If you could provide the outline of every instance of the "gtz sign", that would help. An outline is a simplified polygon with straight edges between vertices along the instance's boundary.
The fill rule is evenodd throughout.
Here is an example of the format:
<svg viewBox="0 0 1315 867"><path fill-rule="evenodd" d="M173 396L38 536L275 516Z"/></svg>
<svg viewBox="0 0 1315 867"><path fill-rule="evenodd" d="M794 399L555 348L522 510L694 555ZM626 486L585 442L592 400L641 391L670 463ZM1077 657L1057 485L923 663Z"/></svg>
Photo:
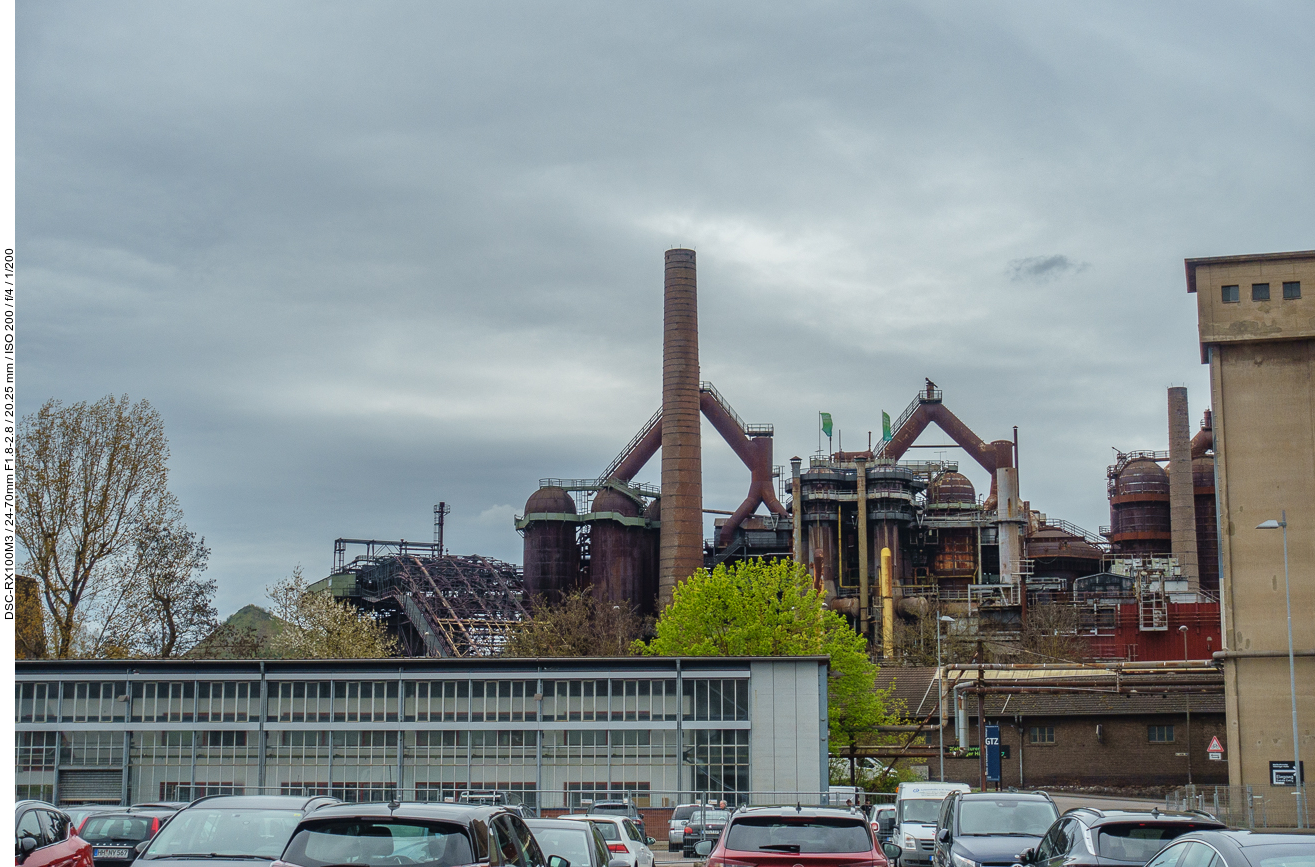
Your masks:
<svg viewBox="0 0 1315 867"><path fill-rule="evenodd" d="M1000 730L998 725L988 725L984 727L986 754L986 780L993 782L1001 782Z"/></svg>

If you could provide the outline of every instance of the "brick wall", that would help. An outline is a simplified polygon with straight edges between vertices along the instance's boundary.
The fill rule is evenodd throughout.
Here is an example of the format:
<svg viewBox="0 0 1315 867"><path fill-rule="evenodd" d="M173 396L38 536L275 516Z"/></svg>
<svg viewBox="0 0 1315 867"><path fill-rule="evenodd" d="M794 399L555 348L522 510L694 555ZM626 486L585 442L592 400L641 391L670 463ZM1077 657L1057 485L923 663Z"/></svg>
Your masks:
<svg viewBox="0 0 1315 867"><path fill-rule="evenodd" d="M1179 786L1187 783L1187 750L1184 715L1148 715L1114 716L1025 717L1021 720L1022 732L1013 718L987 721L1000 724L1002 747L1008 747L1010 757L1001 761L1001 786L1108 786L1112 787ZM1192 781L1197 784L1227 785L1227 761L1209 761L1205 748L1214 734L1226 743L1224 714L1193 714L1191 721L1191 753ZM945 779L977 785L979 778L978 759L945 759ZM1154 744L1148 740L1148 726L1174 726L1174 742ZM1031 744L1028 739L1031 727L1054 727L1054 744ZM974 720L969 721L969 743L979 743ZM934 780L939 771L936 759L929 759L929 770ZM1019 774L1020 740L1022 744L1022 781Z"/></svg>

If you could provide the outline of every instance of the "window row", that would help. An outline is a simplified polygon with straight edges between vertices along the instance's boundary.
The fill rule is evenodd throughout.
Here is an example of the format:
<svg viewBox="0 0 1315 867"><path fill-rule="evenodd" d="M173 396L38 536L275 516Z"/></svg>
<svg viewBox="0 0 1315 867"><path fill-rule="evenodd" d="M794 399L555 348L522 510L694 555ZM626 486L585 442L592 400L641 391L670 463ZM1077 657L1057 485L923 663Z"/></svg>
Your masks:
<svg viewBox="0 0 1315 867"><path fill-rule="evenodd" d="M678 692L676 679L611 679L535 680L360 681L268 681L265 720L284 722L399 722L409 722L662 721L706 721L749 720L749 684L747 679L688 678ZM22 683L16 685L16 723L80 722L247 722L261 719L261 685L259 681L183 681L126 683L110 682Z"/></svg>
<svg viewBox="0 0 1315 867"><path fill-rule="evenodd" d="M1147 742L1152 743L1175 743L1175 725L1169 725L1147 725ZM1052 745L1056 743L1056 732L1054 726L1033 726L1029 728L1028 743L1035 745Z"/></svg>
<svg viewBox="0 0 1315 867"><path fill-rule="evenodd" d="M1251 300L1259 302L1271 300L1271 291L1269 283L1252 283L1251 288ZM1297 300L1301 298L1301 285L1299 281L1282 282L1282 300ZM1221 299L1223 303L1240 303L1240 285L1222 285L1221 290Z"/></svg>

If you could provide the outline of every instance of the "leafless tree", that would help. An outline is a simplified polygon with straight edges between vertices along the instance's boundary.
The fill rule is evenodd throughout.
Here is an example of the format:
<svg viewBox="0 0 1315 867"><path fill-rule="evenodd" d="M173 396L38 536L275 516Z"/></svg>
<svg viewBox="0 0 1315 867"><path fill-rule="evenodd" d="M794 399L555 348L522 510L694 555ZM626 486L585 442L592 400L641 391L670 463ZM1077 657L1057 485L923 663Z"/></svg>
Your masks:
<svg viewBox="0 0 1315 867"><path fill-rule="evenodd" d="M503 650L503 656L527 657L631 656L633 642L650 636L653 628L653 619L640 616L633 606L600 602L586 589L567 594L553 605L541 599L535 602L530 619L515 630Z"/></svg>

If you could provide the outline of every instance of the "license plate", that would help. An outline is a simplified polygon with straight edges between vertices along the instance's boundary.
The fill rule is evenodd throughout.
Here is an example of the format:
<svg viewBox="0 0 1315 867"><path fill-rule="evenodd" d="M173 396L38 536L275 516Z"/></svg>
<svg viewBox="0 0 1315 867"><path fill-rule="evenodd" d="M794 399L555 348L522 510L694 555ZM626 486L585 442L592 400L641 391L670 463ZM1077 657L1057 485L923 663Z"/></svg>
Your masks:
<svg viewBox="0 0 1315 867"><path fill-rule="evenodd" d="M125 860L129 858L131 850L126 848L93 848L93 858L98 859Z"/></svg>

